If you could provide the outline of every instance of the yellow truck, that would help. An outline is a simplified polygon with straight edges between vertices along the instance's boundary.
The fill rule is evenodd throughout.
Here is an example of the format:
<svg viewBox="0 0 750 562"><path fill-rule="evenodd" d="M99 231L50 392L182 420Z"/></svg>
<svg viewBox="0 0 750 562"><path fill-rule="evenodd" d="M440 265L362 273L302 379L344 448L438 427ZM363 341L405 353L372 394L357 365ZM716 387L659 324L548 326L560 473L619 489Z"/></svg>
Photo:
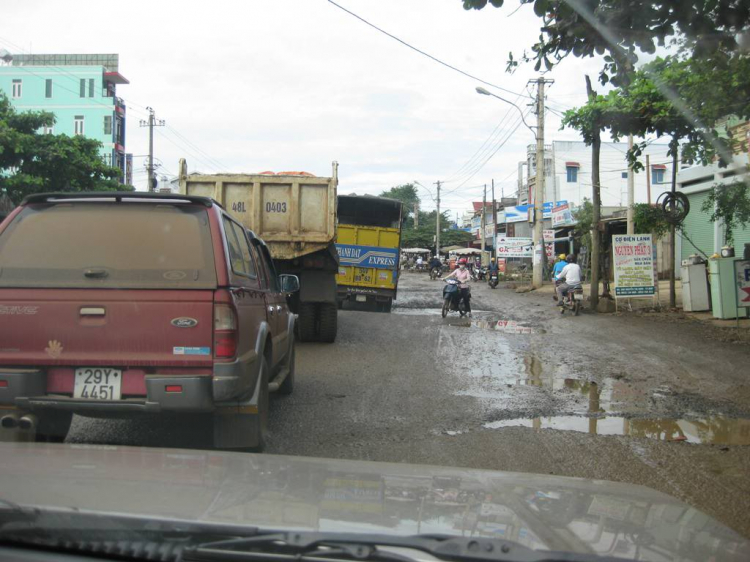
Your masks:
<svg viewBox="0 0 750 562"><path fill-rule="evenodd" d="M337 212L338 222L336 245L339 257L337 281L337 297L340 308L348 301L369 304L377 311L390 312L397 293L401 232L402 202L396 200L371 196L339 195Z"/></svg>

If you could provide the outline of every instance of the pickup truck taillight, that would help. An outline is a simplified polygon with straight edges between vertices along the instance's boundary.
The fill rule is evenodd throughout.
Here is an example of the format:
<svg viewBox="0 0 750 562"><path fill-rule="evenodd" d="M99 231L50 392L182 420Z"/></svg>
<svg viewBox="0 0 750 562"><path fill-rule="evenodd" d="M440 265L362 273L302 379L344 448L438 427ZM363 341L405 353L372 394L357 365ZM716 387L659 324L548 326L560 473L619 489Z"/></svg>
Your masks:
<svg viewBox="0 0 750 562"><path fill-rule="evenodd" d="M231 305L225 304L214 304L214 358L222 360L234 359L237 351L237 319L235 310Z"/></svg>

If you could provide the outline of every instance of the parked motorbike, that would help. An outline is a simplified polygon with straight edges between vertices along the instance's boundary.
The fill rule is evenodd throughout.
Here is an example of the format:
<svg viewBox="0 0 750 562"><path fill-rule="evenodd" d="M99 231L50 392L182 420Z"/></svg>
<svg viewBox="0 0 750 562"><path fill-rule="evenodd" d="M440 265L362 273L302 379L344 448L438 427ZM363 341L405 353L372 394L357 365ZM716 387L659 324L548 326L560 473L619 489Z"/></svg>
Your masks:
<svg viewBox="0 0 750 562"><path fill-rule="evenodd" d="M458 312L462 318L466 313L466 309L464 301L461 297L461 293L458 280L452 279L446 279L443 291L443 296L442 317L445 318L450 311Z"/></svg>
<svg viewBox="0 0 750 562"><path fill-rule="evenodd" d="M583 289L580 285L576 288L568 290L567 294L562 301L562 306L560 306L560 313L564 314L565 310L569 310L573 312L574 316L578 316L582 307L584 298Z"/></svg>
<svg viewBox="0 0 750 562"><path fill-rule="evenodd" d="M491 289L495 289L497 287L499 280L499 276L497 272L491 272L493 273L488 273L488 285L489 285Z"/></svg>

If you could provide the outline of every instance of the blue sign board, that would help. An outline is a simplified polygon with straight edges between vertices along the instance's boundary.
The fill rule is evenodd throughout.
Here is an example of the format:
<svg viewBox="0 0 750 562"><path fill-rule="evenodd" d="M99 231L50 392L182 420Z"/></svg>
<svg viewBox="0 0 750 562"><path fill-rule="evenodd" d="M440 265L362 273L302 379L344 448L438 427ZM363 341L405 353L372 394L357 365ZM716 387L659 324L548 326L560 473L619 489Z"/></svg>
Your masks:
<svg viewBox="0 0 750 562"><path fill-rule="evenodd" d="M505 208L506 223L508 223L528 221L528 213L530 208L533 208L533 205L520 205L522 206L506 207ZM567 201L558 201L556 202L545 202L543 206L543 218L551 218L552 214L552 208L567 204Z"/></svg>
<svg viewBox="0 0 750 562"><path fill-rule="evenodd" d="M341 266L350 266L366 268L371 268L396 270L398 261L398 250L394 248L375 247L343 244L336 244Z"/></svg>

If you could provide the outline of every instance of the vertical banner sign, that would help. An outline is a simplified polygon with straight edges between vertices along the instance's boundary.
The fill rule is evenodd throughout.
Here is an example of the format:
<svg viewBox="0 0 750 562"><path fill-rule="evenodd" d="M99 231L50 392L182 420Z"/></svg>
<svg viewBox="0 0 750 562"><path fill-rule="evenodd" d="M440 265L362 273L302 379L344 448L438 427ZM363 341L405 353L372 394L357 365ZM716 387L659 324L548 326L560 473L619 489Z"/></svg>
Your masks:
<svg viewBox="0 0 750 562"><path fill-rule="evenodd" d="M614 270L615 274L615 298L650 297L655 294L654 259L652 236L648 235L613 235Z"/></svg>
<svg viewBox="0 0 750 562"><path fill-rule="evenodd" d="M554 245L555 231L551 229L544 229L543 232L543 237L545 245L545 251L548 261L553 259L554 253Z"/></svg>
<svg viewBox="0 0 750 562"><path fill-rule="evenodd" d="M133 185L133 154L128 152L125 156L125 178L124 183L127 185Z"/></svg>
<svg viewBox="0 0 750 562"><path fill-rule="evenodd" d="M737 298L737 307L750 307L750 261L739 260L734 263L735 269L735 275Z"/></svg>

